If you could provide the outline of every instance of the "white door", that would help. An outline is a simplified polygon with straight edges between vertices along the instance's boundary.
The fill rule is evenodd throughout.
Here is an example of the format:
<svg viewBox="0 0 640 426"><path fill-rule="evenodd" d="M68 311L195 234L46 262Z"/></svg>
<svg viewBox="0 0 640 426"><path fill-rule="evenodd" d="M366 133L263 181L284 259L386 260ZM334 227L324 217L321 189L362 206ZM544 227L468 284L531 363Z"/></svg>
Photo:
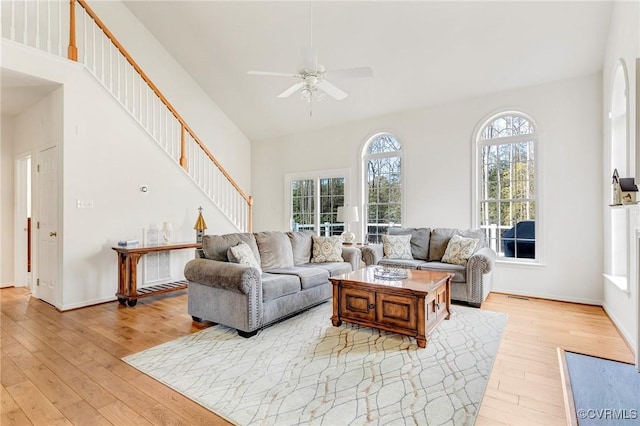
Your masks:
<svg viewBox="0 0 640 426"><path fill-rule="evenodd" d="M58 307L57 277L58 273L58 223L57 212L58 196L57 173L57 147L52 147L39 152L36 169L38 190L37 195L38 203L36 222L37 243L36 276L35 294L38 298Z"/></svg>

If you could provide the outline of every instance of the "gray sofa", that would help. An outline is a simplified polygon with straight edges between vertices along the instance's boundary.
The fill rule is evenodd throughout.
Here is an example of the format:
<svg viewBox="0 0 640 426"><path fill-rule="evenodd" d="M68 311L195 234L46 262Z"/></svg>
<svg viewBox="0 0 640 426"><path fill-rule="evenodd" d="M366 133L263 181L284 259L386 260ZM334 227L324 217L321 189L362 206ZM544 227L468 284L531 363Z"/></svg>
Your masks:
<svg viewBox="0 0 640 426"><path fill-rule="evenodd" d="M314 233L310 231L297 232L279 232L239 233L223 235L205 235L199 257L188 262L183 273L188 281L188 311L195 321L207 320L237 329L239 336L248 337L256 334L258 330L272 323L330 299L332 295L332 286L328 277L350 272L360 266L361 254L359 249L351 247L342 247L342 262L311 263ZM229 249L242 242L247 243L261 268L235 263L229 260Z"/></svg>
<svg viewBox="0 0 640 426"><path fill-rule="evenodd" d="M472 306L479 307L491 290L492 284L492 273L496 257L495 251L487 247L483 232L479 230L465 230L446 228L436 228L432 230L428 228L389 228L388 235L401 235L410 234L411 255L413 259L396 259L384 257L383 245L370 245L362 247L362 258L365 264L426 270L450 272L454 274L451 287L451 300L465 302ZM468 238L473 238L479 240L475 251L464 265L450 264L441 261L453 234Z"/></svg>

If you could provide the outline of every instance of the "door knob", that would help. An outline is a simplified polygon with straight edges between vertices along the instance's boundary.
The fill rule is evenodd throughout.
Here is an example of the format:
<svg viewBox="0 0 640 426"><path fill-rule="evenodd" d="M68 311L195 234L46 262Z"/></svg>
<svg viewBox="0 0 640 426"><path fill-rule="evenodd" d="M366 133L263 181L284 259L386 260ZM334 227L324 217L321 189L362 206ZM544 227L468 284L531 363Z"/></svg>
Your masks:
<svg viewBox="0 0 640 426"><path fill-rule="evenodd" d="M54 237L57 236L57 232L53 231L55 232L50 232L49 235L50 237Z"/></svg>

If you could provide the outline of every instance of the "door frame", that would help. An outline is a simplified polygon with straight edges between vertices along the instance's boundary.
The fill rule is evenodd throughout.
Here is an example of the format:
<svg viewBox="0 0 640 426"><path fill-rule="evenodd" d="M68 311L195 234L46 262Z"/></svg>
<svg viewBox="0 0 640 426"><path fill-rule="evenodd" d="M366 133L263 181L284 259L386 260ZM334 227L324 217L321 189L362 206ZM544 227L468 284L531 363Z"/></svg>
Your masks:
<svg viewBox="0 0 640 426"><path fill-rule="evenodd" d="M32 169L26 166L28 160L33 165L33 156L31 150L30 151L17 155L15 159L15 194L14 227L15 231L14 248L14 286L27 286L32 290L31 272L28 271L27 264L27 247L29 243L23 240L25 233L25 225L28 215L28 205L30 202L33 207L33 198L29 199L33 192L33 176ZM33 238L31 238L31 251L33 260Z"/></svg>

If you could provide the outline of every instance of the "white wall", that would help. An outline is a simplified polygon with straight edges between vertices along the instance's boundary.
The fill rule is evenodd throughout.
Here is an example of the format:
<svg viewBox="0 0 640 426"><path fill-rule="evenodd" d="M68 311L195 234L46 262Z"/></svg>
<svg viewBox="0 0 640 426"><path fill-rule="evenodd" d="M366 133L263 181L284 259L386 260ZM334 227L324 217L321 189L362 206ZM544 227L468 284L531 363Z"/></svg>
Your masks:
<svg viewBox="0 0 640 426"><path fill-rule="evenodd" d="M541 211L543 266L512 266L499 263L494 274L494 290L519 294L598 304L602 299L602 222L601 195L602 189L601 136L601 74L484 96L447 105L373 118L319 131L253 143L253 187L256 206L254 228L258 230L276 230L285 228L283 182L285 173L341 168L351 168L355 187L351 189L355 199L362 199L362 189L359 183L362 146L370 136L380 131L388 131L397 136L403 145L406 195L404 225L412 226L469 228L472 224L471 201L472 138L475 127L491 113L507 108L516 108L530 115L539 126L542 182Z"/></svg>
<svg viewBox="0 0 640 426"><path fill-rule="evenodd" d="M635 176L638 182L637 167L639 163L640 148L636 139L637 110L636 85L636 58L640 57L640 6L638 2L628 2L616 1L612 12L609 37L603 62L603 77L602 81L603 99L603 146L605 163L608 158L609 121L607 116L610 106L612 80L614 71L620 59L624 61L628 76L628 106L629 127L628 131L631 151L629 176ZM604 284L604 301L603 306L625 338L635 349L638 344L638 284L637 273L633 273L629 279L630 287L629 292L625 292L609 282L605 280ZM605 169L603 179L607 184L610 179L609 164L604 164ZM634 266L638 263L638 259L632 257L627 261ZM602 202L603 206L609 203L606 191Z"/></svg>
<svg viewBox="0 0 640 426"><path fill-rule="evenodd" d="M61 170L59 230L61 265L58 282L61 283L57 307L63 310L114 299L117 286L116 254L110 249L120 238L142 238L142 228L169 220L173 225L173 241L192 241L196 238L193 228L198 213L197 208L202 205L209 233L226 233L236 230L193 183L183 170L162 151L103 87L99 85L83 66L2 40L2 67L58 83L64 86L17 118L15 133L20 135L17 145L40 139L59 146ZM238 182L250 183L250 165L247 156L250 144L241 133L230 130L233 126L228 123L223 126L210 126L218 147L209 147L216 155L216 149L233 158L238 158L235 170ZM181 279L184 265L194 255L192 250L172 252L172 279ZM210 100L198 110L199 97L194 96L192 110L202 122L225 121L223 116L212 117ZM93 209L77 209L77 200L93 200ZM149 186L149 193L143 194L139 189L142 184ZM61 100L57 107L50 102L53 98ZM32 134L49 135L39 139ZM154 46L149 42L146 47L151 51Z"/></svg>
<svg viewBox="0 0 640 426"><path fill-rule="evenodd" d="M0 224L1 228L0 237L0 287L13 285L14 281L14 168L15 159L13 144L13 121L11 117L3 115L0 121L1 141L0 162L0 170L1 202L2 208L0 212Z"/></svg>

